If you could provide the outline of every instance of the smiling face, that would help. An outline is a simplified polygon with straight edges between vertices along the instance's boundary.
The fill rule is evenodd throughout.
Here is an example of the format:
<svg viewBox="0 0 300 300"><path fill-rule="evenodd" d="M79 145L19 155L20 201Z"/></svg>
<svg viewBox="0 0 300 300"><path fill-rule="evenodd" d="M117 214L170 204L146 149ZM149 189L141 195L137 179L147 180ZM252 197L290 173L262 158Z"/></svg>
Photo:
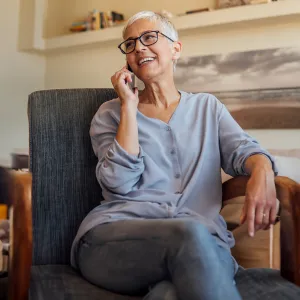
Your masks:
<svg viewBox="0 0 300 300"><path fill-rule="evenodd" d="M162 76L173 76L173 61L177 60L180 56L181 46L180 42L171 42L165 37L158 32L158 40L155 44L148 46L144 46L138 39L136 42L136 47L134 51L126 55L127 62L137 77L145 83L148 82L161 80ZM125 39L126 41L129 37L134 38L138 37L142 34L149 31L156 30L163 32L159 23L144 19L139 19L127 28L125 35Z"/></svg>

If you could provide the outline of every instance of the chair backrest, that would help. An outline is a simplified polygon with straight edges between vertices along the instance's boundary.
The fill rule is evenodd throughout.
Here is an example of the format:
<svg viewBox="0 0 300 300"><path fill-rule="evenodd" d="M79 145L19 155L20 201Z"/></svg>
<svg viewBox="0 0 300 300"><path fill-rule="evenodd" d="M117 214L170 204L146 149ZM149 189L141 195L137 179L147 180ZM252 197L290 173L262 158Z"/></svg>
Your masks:
<svg viewBox="0 0 300 300"><path fill-rule="evenodd" d="M73 89L69 90L52 90L35 92L30 95L28 104L30 151L30 168L33 177L32 196L33 228L33 264L70 264L70 248L80 223L90 210L99 205L102 198L101 190L95 176L95 169L97 161L91 146L89 131L91 120L101 104L106 101L115 98L116 94L113 89Z"/></svg>

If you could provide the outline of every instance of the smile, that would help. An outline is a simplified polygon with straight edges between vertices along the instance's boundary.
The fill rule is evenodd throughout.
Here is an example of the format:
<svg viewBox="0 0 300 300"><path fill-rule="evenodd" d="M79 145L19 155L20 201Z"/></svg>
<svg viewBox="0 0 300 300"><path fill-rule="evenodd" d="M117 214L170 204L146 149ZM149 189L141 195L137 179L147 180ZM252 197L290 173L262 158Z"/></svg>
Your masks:
<svg viewBox="0 0 300 300"><path fill-rule="evenodd" d="M151 62L155 60L155 58L151 57L146 57L148 58L144 58L139 61L138 64L140 66L144 64L150 63Z"/></svg>

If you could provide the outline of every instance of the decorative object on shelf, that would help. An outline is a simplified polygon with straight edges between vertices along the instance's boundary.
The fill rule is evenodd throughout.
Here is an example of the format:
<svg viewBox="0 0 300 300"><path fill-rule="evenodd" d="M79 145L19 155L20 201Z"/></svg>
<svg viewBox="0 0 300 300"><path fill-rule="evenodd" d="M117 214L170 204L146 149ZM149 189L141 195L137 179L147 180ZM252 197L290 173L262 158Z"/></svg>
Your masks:
<svg viewBox="0 0 300 300"><path fill-rule="evenodd" d="M217 3L217 8L226 8L238 6L251 4L250 3L250 0L218 0Z"/></svg>
<svg viewBox="0 0 300 300"><path fill-rule="evenodd" d="M200 13L205 12L210 12L214 11L214 9L206 7L202 8L196 9L186 11L183 13L178 14L177 17L184 16L192 14Z"/></svg>
<svg viewBox="0 0 300 300"><path fill-rule="evenodd" d="M70 30L72 32L81 32L86 31L90 29L89 27L90 23L85 21L80 21L82 22L76 22L72 23Z"/></svg>
<svg viewBox="0 0 300 300"><path fill-rule="evenodd" d="M157 13L169 19L173 18L173 14L170 12L164 9L158 12Z"/></svg>
<svg viewBox="0 0 300 300"><path fill-rule="evenodd" d="M70 30L72 32L79 32L91 30L97 30L106 28L114 26L124 22L124 15L114 11L104 12L94 9L93 11L89 12L87 17L82 21L72 23Z"/></svg>
<svg viewBox="0 0 300 300"><path fill-rule="evenodd" d="M212 11L213 10L207 7L203 8L197 9L186 11L185 14L190 14L204 12Z"/></svg>
<svg viewBox="0 0 300 300"><path fill-rule="evenodd" d="M181 58L177 63L175 75L176 88L195 93L202 92L212 93L224 104L238 123L245 129L300 129L300 52L300 48L275 48L277 49L257 50L225 54L188 57ZM252 123L255 118L256 124Z"/></svg>
<svg viewBox="0 0 300 300"><path fill-rule="evenodd" d="M11 168L15 170L28 169L29 169L29 149L14 149L12 153L11 154Z"/></svg>
<svg viewBox="0 0 300 300"><path fill-rule="evenodd" d="M250 0L250 4L254 5L259 4L264 4L269 3L275 0Z"/></svg>

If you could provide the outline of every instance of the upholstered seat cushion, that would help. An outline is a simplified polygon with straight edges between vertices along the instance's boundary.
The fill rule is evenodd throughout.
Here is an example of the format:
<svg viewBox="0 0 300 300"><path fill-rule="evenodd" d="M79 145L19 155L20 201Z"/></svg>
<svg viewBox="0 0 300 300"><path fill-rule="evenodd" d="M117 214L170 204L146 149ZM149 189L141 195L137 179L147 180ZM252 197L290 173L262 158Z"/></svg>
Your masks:
<svg viewBox="0 0 300 300"><path fill-rule="evenodd" d="M128 296L118 295L97 287L84 280L80 275L69 266L65 265L41 265L32 267L32 271L30 291L30 300L51 300L55 299L78 300L139 300L143 298ZM253 300L258 299L271 300L280 300L284 299L289 300L300 299L300 288L285 280L280 276L279 271L268 269L240 269L236 277L237 285L243 300Z"/></svg>
<svg viewBox="0 0 300 300"><path fill-rule="evenodd" d="M29 300L55 300L53 299L62 300L134 300L138 300L142 298L119 295L97 287L87 281L77 273L74 269L67 265L37 265L32 267Z"/></svg>
<svg viewBox="0 0 300 300"><path fill-rule="evenodd" d="M289 300L300 299L300 288L280 276L280 271L272 269L265 269L261 268L259 269L251 268L249 269L240 269L236 277L237 285L243 300L253 300L257 299L270 300Z"/></svg>

